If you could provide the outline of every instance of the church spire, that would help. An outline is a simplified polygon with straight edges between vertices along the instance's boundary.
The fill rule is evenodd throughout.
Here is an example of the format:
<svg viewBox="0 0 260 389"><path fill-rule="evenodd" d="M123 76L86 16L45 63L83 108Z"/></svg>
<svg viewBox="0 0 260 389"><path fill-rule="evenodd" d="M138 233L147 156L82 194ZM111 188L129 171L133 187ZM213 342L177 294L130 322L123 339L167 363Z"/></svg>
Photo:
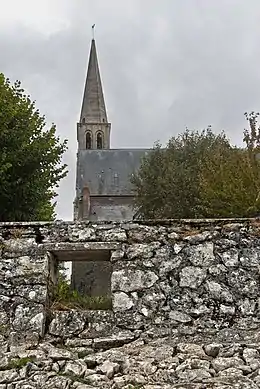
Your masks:
<svg viewBox="0 0 260 389"><path fill-rule="evenodd" d="M80 119L77 128L78 149L81 150L91 149L89 150L104 149L110 149L110 142L111 124L108 122L105 104L101 80L98 63L94 34L94 25L92 26L93 38L91 44L91 46L86 80Z"/></svg>
<svg viewBox="0 0 260 389"><path fill-rule="evenodd" d="M98 63L96 47L94 37L92 38L89 60L83 100L80 118L80 122L93 123L107 123L107 116L102 86Z"/></svg>

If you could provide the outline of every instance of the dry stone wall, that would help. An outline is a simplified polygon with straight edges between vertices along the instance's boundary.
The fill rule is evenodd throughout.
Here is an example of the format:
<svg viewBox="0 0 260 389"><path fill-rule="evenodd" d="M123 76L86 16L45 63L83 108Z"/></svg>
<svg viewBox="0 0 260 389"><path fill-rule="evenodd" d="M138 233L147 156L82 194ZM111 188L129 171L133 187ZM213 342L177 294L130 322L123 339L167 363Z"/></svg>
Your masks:
<svg viewBox="0 0 260 389"><path fill-rule="evenodd" d="M6 223L0 225L0 389L33 388L77 388L81 389L102 388L145 389L196 388L260 388L260 223L257 219L242 220L201 220L113 223ZM86 250L110 250L112 267L111 282L112 309L107 311L52 310L52 292L57 260L72 259Z"/></svg>

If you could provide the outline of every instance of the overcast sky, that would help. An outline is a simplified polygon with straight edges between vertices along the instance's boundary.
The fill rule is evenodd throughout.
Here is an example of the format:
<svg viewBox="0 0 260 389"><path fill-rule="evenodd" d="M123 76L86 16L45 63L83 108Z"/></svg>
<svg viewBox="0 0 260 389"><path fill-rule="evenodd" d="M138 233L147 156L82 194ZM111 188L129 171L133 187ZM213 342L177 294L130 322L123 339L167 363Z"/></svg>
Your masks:
<svg viewBox="0 0 260 389"><path fill-rule="evenodd" d="M187 127L191 129L202 129L211 124L214 131L225 130L233 142L240 145L243 129L246 125L243 115L245 111L260 111L260 0L36 0L0 0L0 71L12 80L19 79L49 123L55 122L59 135L69 140L69 150L64 158L71 171L60 187L57 210L59 219L71 220L75 188L76 142L76 123L79 117L91 39L91 24L96 23L95 36L109 120L112 122L112 148L129 147L151 147L156 140L166 141L173 135L180 133Z"/></svg>

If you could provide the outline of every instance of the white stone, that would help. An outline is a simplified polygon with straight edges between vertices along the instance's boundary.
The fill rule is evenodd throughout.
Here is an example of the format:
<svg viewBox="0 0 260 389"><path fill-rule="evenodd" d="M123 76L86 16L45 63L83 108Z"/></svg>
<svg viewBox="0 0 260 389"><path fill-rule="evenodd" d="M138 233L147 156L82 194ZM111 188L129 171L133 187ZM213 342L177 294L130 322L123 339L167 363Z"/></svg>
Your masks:
<svg viewBox="0 0 260 389"><path fill-rule="evenodd" d="M202 268L192 266L188 266L188 267L183 268L180 273L180 287L188 287L192 289L197 289L202 283L205 279L207 274L205 269L200 269Z"/></svg>
<svg viewBox="0 0 260 389"><path fill-rule="evenodd" d="M174 252L175 254L179 254L183 248L185 246L182 244L176 244L178 243L174 244Z"/></svg>
<svg viewBox="0 0 260 389"><path fill-rule="evenodd" d="M5 250L14 253L24 253L31 249L31 248L35 248L37 245L37 244L34 238L18 238L14 239L9 239L4 241Z"/></svg>
<svg viewBox="0 0 260 389"><path fill-rule="evenodd" d="M70 226L68 226L68 234L71 241L78 241L91 240L95 240L96 238L96 236L95 229L90 227L85 227L81 225L80 226L74 225Z"/></svg>
<svg viewBox="0 0 260 389"><path fill-rule="evenodd" d="M184 380L190 383L190 382L194 381L198 382L202 382L203 380L211 378L211 374L207 371L203 369L195 369L191 370L185 370L181 372L178 373L178 378L181 378L179 379Z"/></svg>
<svg viewBox="0 0 260 389"><path fill-rule="evenodd" d="M72 375L80 377L83 376L87 368L87 366L83 361L75 360L76 361L71 361L67 362L64 369L64 373L67 375Z"/></svg>
<svg viewBox="0 0 260 389"><path fill-rule="evenodd" d="M151 245L144 243L138 243L130 245L126 253L127 254L127 258L131 260L137 258L144 259L148 259L152 257L153 255L153 249L151 246Z"/></svg>
<svg viewBox="0 0 260 389"><path fill-rule="evenodd" d="M179 321L177 322L187 323L192 321L192 318L188 315L182 312L178 311L171 311L169 314L169 318L172 320Z"/></svg>
<svg viewBox="0 0 260 389"><path fill-rule="evenodd" d="M132 300L126 293L122 292L118 292L113 294L113 309L115 312L124 311L131 309L134 305L134 303Z"/></svg>
<svg viewBox="0 0 260 389"><path fill-rule="evenodd" d="M34 316L30 321L30 323L35 332L36 332L41 336L43 336L44 332L45 316L42 312Z"/></svg>
<svg viewBox="0 0 260 389"><path fill-rule="evenodd" d="M183 371L187 369L204 369L208 371L210 368L210 362L204 359L199 359L199 358L195 356L190 356L192 357L188 357L184 362L178 364L177 368L176 366L176 371L177 375L180 371Z"/></svg>
<svg viewBox="0 0 260 389"><path fill-rule="evenodd" d="M111 255L111 262L115 262L123 258L125 253L124 252L123 250L116 250L112 252Z"/></svg>
<svg viewBox="0 0 260 389"><path fill-rule="evenodd" d="M139 270L125 269L126 270L113 271L111 279L111 287L112 291L116 291L131 292L145 289L149 288L154 285L159 278L156 274L151 271L143 271Z"/></svg>
<svg viewBox="0 0 260 389"><path fill-rule="evenodd" d="M244 365L244 364L243 360L237 357L218 357L212 361L212 365L214 369L218 372L229 368L238 368Z"/></svg>
<svg viewBox="0 0 260 389"><path fill-rule="evenodd" d="M219 254L222 261L226 267L234 267L238 266L239 262L239 260L238 251L235 249L230 249L230 250L223 253Z"/></svg>
<svg viewBox="0 0 260 389"><path fill-rule="evenodd" d="M77 355L74 353L70 351L63 348L60 348L52 346L48 344L44 344L40 346L42 347L42 348L47 354L48 352L48 357L56 361L61 360L72 360L76 359Z"/></svg>
<svg viewBox="0 0 260 389"><path fill-rule="evenodd" d="M216 358L219 353L220 350L222 346L220 344L216 343L213 343L205 345L204 349L206 354L210 356Z"/></svg>
<svg viewBox="0 0 260 389"><path fill-rule="evenodd" d="M207 281L206 284L207 284L207 288L209 292L212 297L218 300L222 300L226 302L233 302L233 298L229 291L225 290L220 284L214 281Z"/></svg>
<svg viewBox="0 0 260 389"><path fill-rule="evenodd" d="M9 318L6 312L4 311L0 311L0 327L1 325L4 329L4 326L8 323L9 319Z"/></svg>
<svg viewBox="0 0 260 389"><path fill-rule="evenodd" d="M220 377L238 377L243 376L243 371L239 369L232 367L230 368L228 368L219 372L218 375Z"/></svg>
<svg viewBox="0 0 260 389"><path fill-rule="evenodd" d="M259 361L259 355L260 357L258 350L250 348L245 348L243 351L243 357L247 363L249 363L253 360L254 360L258 359Z"/></svg>
<svg viewBox="0 0 260 389"><path fill-rule="evenodd" d="M92 228L82 228L78 230L78 234L77 239L78 241L91 240L95 239L96 237L95 230Z"/></svg>
<svg viewBox="0 0 260 389"><path fill-rule="evenodd" d="M193 235L185 236L183 240L190 243L195 244L201 242L203 242L211 237L211 233L208 231L203 231L202 233L198 233ZM186 232L189 233L189 231Z"/></svg>
<svg viewBox="0 0 260 389"><path fill-rule="evenodd" d="M179 265L181 261L178 257L174 257L169 260L162 261L159 268L159 276L162 277L164 276L176 268L176 264L178 264Z"/></svg>
<svg viewBox="0 0 260 389"><path fill-rule="evenodd" d="M240 260L241 265L248 268L258 268L260 263L260 259L258 251L254 248L245 248L247 249L243 249L241 253Z"/></svg>
<svg viewBox="0 0 260 389"><path fill-rule="evenodd" d="M56 336L70 337L72 335L76 335L80 333L84 330L85 326L86 318L84 311L60 311L55 313L54 317L50 324L49 329L49 333Z"/></svg>
<svg viewBox="0 0 260 389"><path fill-rule="evenodd" d="M233 306L228 306L221 304L220 307L220 313L224 315L234 315L235 313L235 307Z"/></svg>
<svg viewBox="0 0 260 389"><path fill-rule="evenodd" d="M196 344L192 343L179 343L177 346L177 351L184 354L188 354L195 355L199 357L206 357L206 355L201 345Z"/></svg>
<svg viewBox="0 0 260 389"><path fill-rule="evenodd" d="M147 308L145 307L144 306L141 310L141 313L146 317L150 316L149 315L149 312Z"/></svg>
<svg viewBox="0 0 260 389"><path fill-rule="evenodd" d="M245 298L241 303L239 306L239 310L242 314L244 316L249 316L253 315L256 307L256 301Z"/></svg>
<svg viewBox="0 0 260 389"><path fill-rule="evenodd" d="M125 230L121 228L114 228L109 230L99 231L99 235L100 234L102 240L107 242L111 241L112 242L126 242L127 240L127 236Z"/></svg>
<svg viewBox="0 0 260 389"><path fill-rule="evenodd" d="M168 238L172 240L175 240L179 238L179 235L175 232L170 232L172 233L168 234Z"/></svg>
<svg viewBox="0 0 260 389"><path fill-rule="evenodd" d="M213 250L214 247L212 242L207 242L205 243L192 246L187 249L187 259L195 266L207 267L211 265L215 262L215 258Z"/></svg>
<svg viewBox="0 0 260 389"><path fill-rule="evenodd" d="M100 371L104 374L110 379L112 379L115 374L119 371L119 367L120 367L118 363L114 363L107 360L99 367Z"/></svg>
<svg viewBox="0 0 260 389"><path fill-rule="evenodd" d="M78 389L96 389L91 385L92 386L85 384L81 384L76 387Z"/></svg>
<svg viewBox="0 0 260 389"><path fill-rule="evenodd" d="M30 291L29 293L29 297L31 300L35 299L36 295L36 292L34 291Z"/></svg>
<svg viewBox="0 0 260 389"><path fill-rule="evenodd" d="M0 383L12 383L17 380L19 376L16 370L12 369L13 370L8 370L0 371Z"/></svg>
<svg viewBox="0 0 260 389"><path fill-rule="evenodd" d="M102 386L104 381L108 381L108 380L107 376L105 376L101 374L90 374L92 375L87 375L87 379L90 384L93 385L99 385L101 384ZM100 387L102 387L101 385Z"/></svg>

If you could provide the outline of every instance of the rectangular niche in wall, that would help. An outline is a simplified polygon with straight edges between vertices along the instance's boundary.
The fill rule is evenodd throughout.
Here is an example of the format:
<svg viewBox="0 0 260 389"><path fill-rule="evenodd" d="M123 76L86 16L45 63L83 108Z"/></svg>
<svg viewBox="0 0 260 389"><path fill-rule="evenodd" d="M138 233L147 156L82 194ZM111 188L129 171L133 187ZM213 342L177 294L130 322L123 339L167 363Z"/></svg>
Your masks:
<svg viewBox="0 0 260 389"><path fill-rule="evenodd" d="M55 250L50 253L51 257L52 268L51 272L54 286L53 297L53 307L57 309L64 309L69 308L78 309L111 309L111 283L112 265L110 261L111 253L111 249L99 248L94 249L68 250Z"/></svg>

